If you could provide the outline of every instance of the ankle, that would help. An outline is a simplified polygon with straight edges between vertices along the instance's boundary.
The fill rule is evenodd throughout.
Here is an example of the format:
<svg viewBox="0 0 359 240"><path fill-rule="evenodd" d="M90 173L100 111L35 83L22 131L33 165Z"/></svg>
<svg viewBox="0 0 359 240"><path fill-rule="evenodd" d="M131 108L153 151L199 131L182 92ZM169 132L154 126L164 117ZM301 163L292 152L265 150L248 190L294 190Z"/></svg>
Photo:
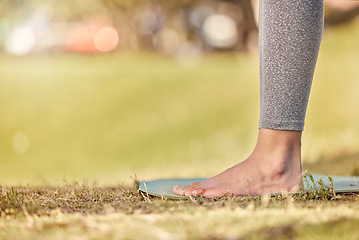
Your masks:
<svg viewBox="0 0 359 240"><path fill-rule="evenodd" d="M301 132L297 131L288 131L265 129L260 129L258 140L257 144L253 153L252 157L258 161L259 166L261 166L263 173L269 174L275 176L280 176L288 174L290 175L295 174L300 174L301 170Z"/></svg>
<svg viewBox="0 0 359 240"><path fill-rule="evenodd" d="M255 151L259 150L262 154L269 155L277 155L275 156L281 155L286 156L292 154L300 154L301 148L301 136L302 132L298 131L286 131L280 130L264 129L260 129L259 133L258 138L257 144L255 148Z"/></svg>

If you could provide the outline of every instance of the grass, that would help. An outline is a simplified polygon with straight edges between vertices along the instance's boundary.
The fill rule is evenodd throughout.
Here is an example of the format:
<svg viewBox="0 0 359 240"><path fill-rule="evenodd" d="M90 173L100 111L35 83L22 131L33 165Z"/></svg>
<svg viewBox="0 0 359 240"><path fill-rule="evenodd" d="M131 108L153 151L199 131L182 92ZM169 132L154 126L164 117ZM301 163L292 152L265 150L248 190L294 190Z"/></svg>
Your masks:
<svg viewBox="0 0 359 240"><path fill-rule="evenodd" d="M301 239L325 238L334 239L340 238L349 239L357 239L359 231L356 225L359 221L359 194L343 194L328 198L329 192L321 192L313 198L307 198L312 192L272 197L232 198L225 198L210 200L203 199L181 200L172 200L142 195L137 192L137 182L134 186L96 187L84 184L69 184L64 181L64 185L56 188L46 186L42 187L2 188L0 199L1 206L0 229L0 239L14 238L19 239L78 239L80 236L85 239L208 239L262 239L266 238L286 239L290 238Z"/></svg>
<svg viewBox="0 0 359 240"><path fill-rule="evenodd" d="M1 146L1 167L10 170L0 177L1 182L16 184L20 180L42 179L71 179L80 180L87 177L92 180L109 178L109 182L120 179L123 174L127 180L132 175L142 173L150 166L166 166L167 169L178 168L181 162L201 165L204 159L214 162L228 149L228 154L233 154L236 142L243 142L243 149L250 147L247 140L253 133L249 131L251 124L254 129L256 124L234 110L238 105L243 107L254 98L253 105L258 102L252 92L240 88L241 83L251 89L255 88L257 81L250 73L255 72L255 63L251 64L234 56L224 56L210 57L194 67L183 66L167 59L150 55L126 55L88 56L75 55L69 56L30 57L30 59L6 58L6 64L1 66L1 73L7 77L1 79L2 115L6 115L2 125L2 140L5 144ZM30 144L27 152L19 155L14 151L12 141L17 132L24 133ZM246 70L240 74L236 68L239 64ZM249 112L255 112L257 108L253 107Z"/></svg>
<svg viewBox="0 0 359 240"><path fill-rule="evenodd" d="M42 55L23 57L0 56L0 186L0 239L235 239L324 239L359 239L359 194L335 195L328 189L288 196L253 198L225 198L213 200L193 200L179 201L143 196L138 193L130 176L146 179L169 177L207 177L228 167L248 156L256 139L259 106L258 73L257 56L229 54L211 55L185 62L147 53L118 53L106 55ZM359 29L357 23L326 30L324 37L312 90L303 142L303 156L304 168L312 172L327 174L357 175L359 164L359 127L358 96Z"/></svg>

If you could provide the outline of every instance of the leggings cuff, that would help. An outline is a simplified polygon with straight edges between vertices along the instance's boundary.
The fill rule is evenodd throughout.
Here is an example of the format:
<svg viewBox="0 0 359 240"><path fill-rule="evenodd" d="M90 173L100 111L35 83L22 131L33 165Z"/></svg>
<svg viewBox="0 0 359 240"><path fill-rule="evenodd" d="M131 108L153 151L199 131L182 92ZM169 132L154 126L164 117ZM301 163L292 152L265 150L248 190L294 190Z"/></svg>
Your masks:
<svg viewBox="0 0 359 240"><path fill-rule="evenodd" d="M263 128L277 130L284 130L299 131L303 131L304 127L304 122L285 122L283 121L273 122L263 121L265 122L260 122L259 127L260 129Z"/></svg>

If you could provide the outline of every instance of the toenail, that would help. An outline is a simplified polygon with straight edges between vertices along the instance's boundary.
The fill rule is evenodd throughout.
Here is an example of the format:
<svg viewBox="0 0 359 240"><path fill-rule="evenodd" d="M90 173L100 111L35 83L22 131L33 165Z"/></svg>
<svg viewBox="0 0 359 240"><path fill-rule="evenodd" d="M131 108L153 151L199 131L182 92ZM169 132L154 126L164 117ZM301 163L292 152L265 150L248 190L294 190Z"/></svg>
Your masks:
<svg viewBox="0 0 359 240"><path fill-rule="evenodd" d="M185 192L185 196L190 197L191 196L190 192Z"/></svg>

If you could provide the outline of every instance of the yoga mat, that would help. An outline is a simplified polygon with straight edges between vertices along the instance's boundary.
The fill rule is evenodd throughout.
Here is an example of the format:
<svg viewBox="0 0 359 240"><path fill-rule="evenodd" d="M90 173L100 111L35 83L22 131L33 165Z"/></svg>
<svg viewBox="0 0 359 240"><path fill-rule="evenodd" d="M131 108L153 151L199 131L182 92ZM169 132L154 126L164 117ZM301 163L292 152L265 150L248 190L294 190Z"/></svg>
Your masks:
<svg viewBox="0 0 359 240"><path fill-rule="evenodd" d="M148 194L152 196L163 197L171 199L189 199L189 197L176 195L171 191L176 184L183 187L188 185L193 182L200 182L206 180L205 178L195 178L193 179L162 179L150 181L143 181L140 183L139 190L145 194ZM337 193L355 192L359 192L359 176L355 177L351 176L330 176L333 178L334 186L334 191ZM330 187L330 182L327 175L312 174L314 180L317 181L321 178L326 186ZM313 188L313 184L307 176L307 178L309 183L309 187ZM306 189L307 188L306 183L304 183Z"/></svg>

